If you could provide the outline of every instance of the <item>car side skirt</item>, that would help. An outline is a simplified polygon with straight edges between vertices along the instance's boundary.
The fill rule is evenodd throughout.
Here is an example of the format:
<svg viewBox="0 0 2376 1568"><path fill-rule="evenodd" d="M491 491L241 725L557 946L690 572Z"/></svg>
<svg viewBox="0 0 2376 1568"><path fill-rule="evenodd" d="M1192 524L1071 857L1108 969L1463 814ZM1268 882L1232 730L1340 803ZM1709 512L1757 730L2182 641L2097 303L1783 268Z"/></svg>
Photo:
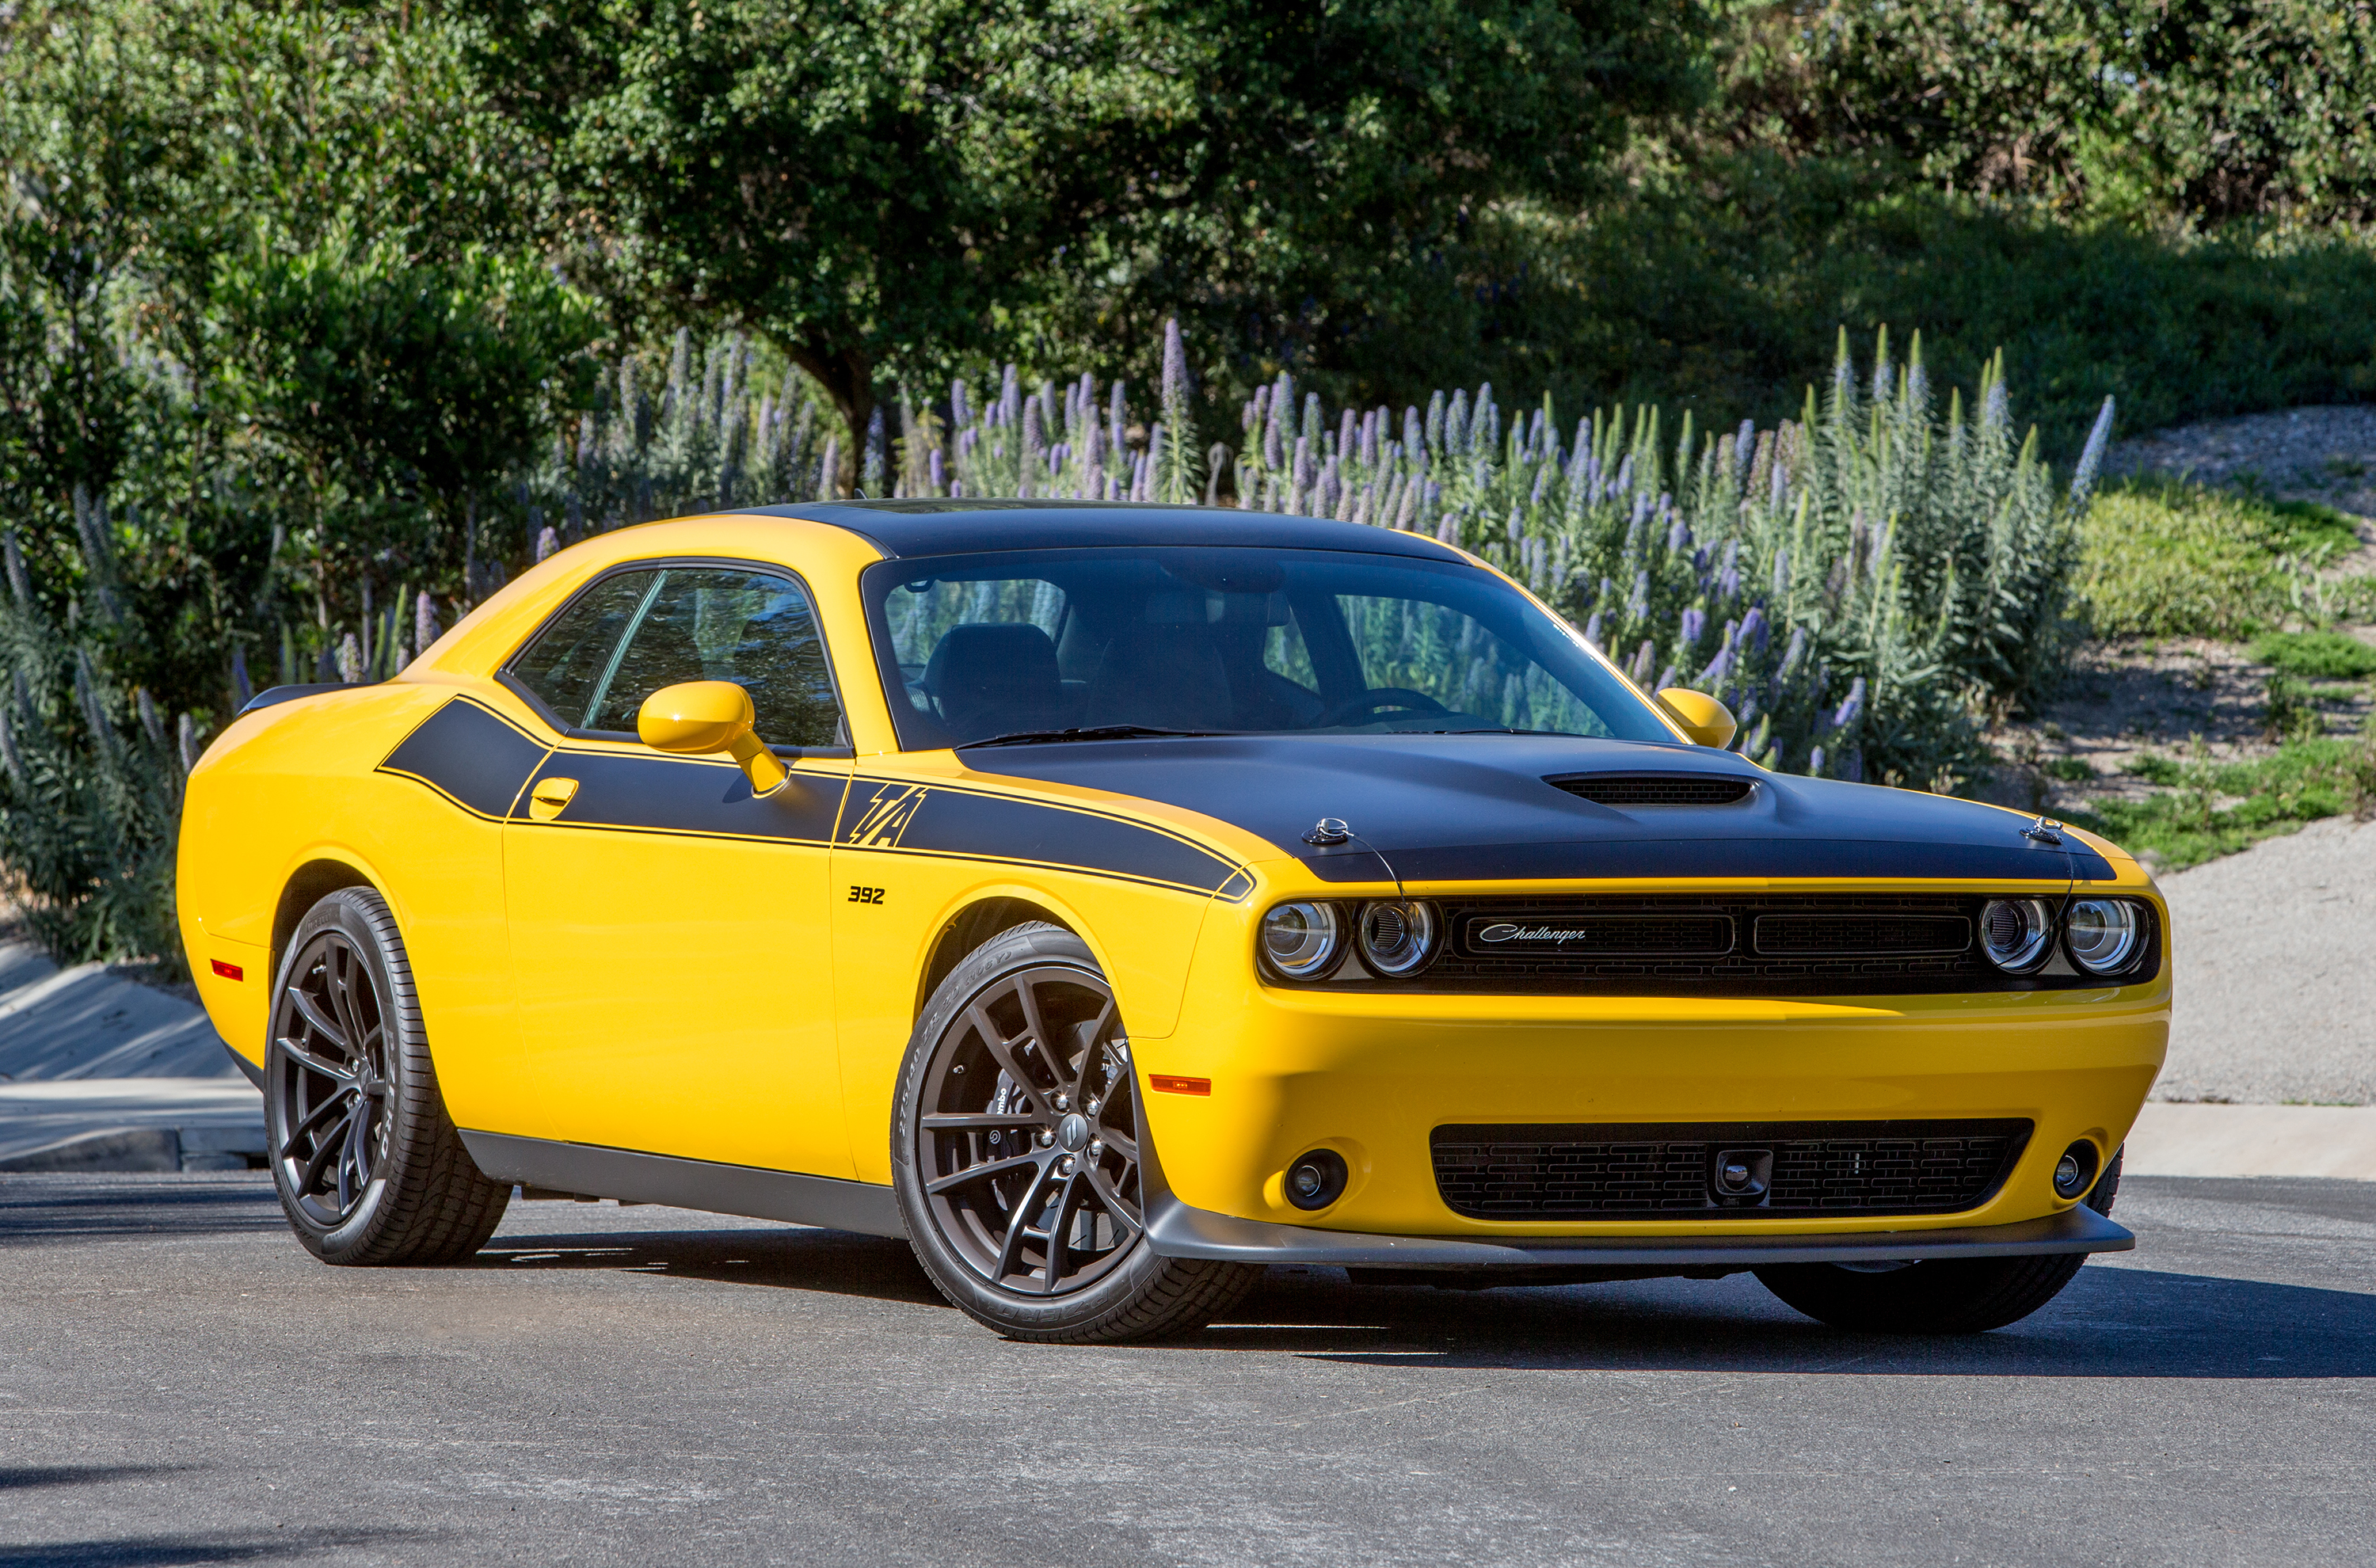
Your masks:
<svg viewBox="0 0 2376 1568"><path fill-rule="evenodd" d="M894 1238L906 1236L890 1186L587 1145L459 1129L473 1161L491 1180L588 1196L659 1205Z"/></svg>
<svg viewBox="0 0 2376 1568"><path fill-rule="evenodd" d="M2085 1206L2048 1218L2002 1225L1828 1235L1510 1238L1408 1237L1335 1231L1244 1219L1199 1209L1157 1193L1147 1233L1155 1252L1168 1257L1269 1265L1323 1265L1361 1269L1472 1270L1620 1270L1632 1277L1745 1270L1770 1265L1807 1263L1879 1263L2123 1251L2134 1248L2133 1233Z"/></svg>

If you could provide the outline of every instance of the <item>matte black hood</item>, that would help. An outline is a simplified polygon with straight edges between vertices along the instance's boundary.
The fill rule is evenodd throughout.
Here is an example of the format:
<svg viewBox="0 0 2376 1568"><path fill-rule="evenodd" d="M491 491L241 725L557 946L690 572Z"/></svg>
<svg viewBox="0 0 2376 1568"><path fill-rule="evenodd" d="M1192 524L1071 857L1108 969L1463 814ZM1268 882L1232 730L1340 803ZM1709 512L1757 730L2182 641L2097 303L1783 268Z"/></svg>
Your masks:
<svg viewBox="0 0 2376 1568"><path fill-rule="evenodd" d="M1390 873L1413 881L1729 876L2104 880L2114 874L2104 859L2066 833L2058 846L2025 837L2023 817L1969 802L1910 791L1764 772L1734 754L1694 746L1537 736L1267 735L967 748L958 754L976 772L1076 785L1191 809L1255 833L1331 881L1373 881ZM1712 806L1604 806L1545 781L1586 774L1717 775L1754 784L1744 801ZM1360 841L1331 849L1302 841L1321 817L1343 818Z"/></svg>

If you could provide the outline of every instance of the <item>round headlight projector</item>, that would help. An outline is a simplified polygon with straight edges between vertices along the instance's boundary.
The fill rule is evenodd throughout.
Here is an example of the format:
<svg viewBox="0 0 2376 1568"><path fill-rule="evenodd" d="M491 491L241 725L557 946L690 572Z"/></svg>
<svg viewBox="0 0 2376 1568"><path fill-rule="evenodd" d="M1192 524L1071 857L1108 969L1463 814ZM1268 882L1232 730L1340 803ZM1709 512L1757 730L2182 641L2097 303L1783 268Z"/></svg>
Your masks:
<svg viewBox="0 0 2376 1568"><path fill-rule="evenodd" d="M1982 944L1989 957L2000 969L2020 973L2036 967L2047 956L2054 926L2048 903L2039 899L1991 899L1985 907L1982 917Z"/></svg>
<svg viewBox="0 0 2376 1568"><path fill-rule="evenodd" d="M1316 902L1293 902L1277 906L1265 914L1259 939L1263 956L1277 972L1290 979L1308 979L1325 969L1337 955L1338 920L1333 906Z"/></svg>
<svg viewBox="0 0 2376 1568"><path fill-rule="evenodd" d="M1422 901L1395 901L1370 902L1362 909L1360 921L1360 949L1362 961L1377 974L1392 978L1412 973L1424 965L1433 951L1437 922L1432 907Z"/></svg>
<svg viewBox="0 0 2376 1568"><path fill-rule="evenodd" d="M2140 922L2135 905L2121 899L2085 898L2073 903L2064 920L2065 944L2073 965L2091 974L2109 975L2127 968L2137 948L2140 933Z"/></svg>

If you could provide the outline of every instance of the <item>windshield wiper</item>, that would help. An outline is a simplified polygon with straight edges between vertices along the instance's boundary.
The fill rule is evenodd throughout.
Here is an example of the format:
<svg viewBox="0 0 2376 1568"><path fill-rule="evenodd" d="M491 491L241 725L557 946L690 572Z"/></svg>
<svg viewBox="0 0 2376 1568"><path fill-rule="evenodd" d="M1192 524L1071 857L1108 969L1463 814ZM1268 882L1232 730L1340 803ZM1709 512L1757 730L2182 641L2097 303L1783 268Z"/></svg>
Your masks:
<svg viewBox="0 0 2376 1568"><path fill-rule="evenodd" d="M1203 737L1233 733L1220 731L1171 729L1129 724L1114 724L1092 727L1016 731L959 743L955 749L992 746L1164 737Z"/></svg>
<svg viewBox="0 0 2376 1568"><path fill-rule="evenodd" d="M1554 736L1572 738L1592 738L1574 732L1551 730L1516 729L1505 727L1486 727L1469 729L1415 731L1407 731L1400 733L1421 733L1445 735L1501 734Z"/></svg>

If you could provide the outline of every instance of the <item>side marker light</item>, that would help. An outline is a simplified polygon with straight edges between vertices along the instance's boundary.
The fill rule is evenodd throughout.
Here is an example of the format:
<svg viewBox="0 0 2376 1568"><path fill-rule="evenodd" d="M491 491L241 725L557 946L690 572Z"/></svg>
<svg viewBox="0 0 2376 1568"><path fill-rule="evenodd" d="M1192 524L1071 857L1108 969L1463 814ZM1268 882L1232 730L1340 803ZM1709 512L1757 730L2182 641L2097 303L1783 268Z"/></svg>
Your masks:
<svg viewBox="0 0 2376 1568"><path fill-rule="evenodd" d="M212 973L219 977L236 981L244 980L244 968L220 959L212 959L211 964Z"/></svg>
<svg viewBox="0 0 2376 1568"><path fill-rule="evenodd" d="M1149 1084L1153 1089L1159 1092L1198 1096L1209 1096L1211 1092L1211 1081L1207 1078L1150 1074Z"/></svg>

